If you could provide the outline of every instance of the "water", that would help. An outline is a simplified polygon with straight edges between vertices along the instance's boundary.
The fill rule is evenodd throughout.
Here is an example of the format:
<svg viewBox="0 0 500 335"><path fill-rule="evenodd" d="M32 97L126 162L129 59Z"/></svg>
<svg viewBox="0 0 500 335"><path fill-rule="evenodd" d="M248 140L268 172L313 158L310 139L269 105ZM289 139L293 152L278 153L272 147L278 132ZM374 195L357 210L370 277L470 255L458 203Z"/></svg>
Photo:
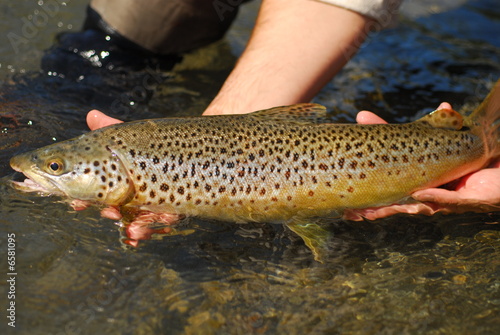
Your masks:
<svg viewBox="0 0 500 335"><path fill-rule="evenodd" d="M250 334L423 334L497 334L500 330L500 213L424 217L400 215L373 222L355 223L329 219L328 228L333 234L325 263L316 263L300 239L281 225L264 224L239 225L191 219L179 228L186 233L142 242L138 248L125 247L122 229L113 221L100 218L98 208L75 212L61 198L18 193L7 182L16 176L6 164L13 154L86 132L84 117L89 108L99 108L122 119L199 114L217 91L247 39L258 3L247 5L225 40L186 57L173 71L159 73L153 69L111 76L91 72L73 81L39 71L44 50L51 46L56 32L79 29L86 2L73 0L61 6L47 22L40 21L36 34L16 52L6 37L10 31L22 36L23 18L34 14L42 6L33 2L0 3L3 21L0 26L1 135L0 148L0 241L4 278L0 286L3 315L0 325L1 334ZM466 1L452 8L420 6L420 15L405 15L397 28L375 34L337 77L314 100L343 115L338 118L351 120L358 109L372 109L392 121L405 121L436 106L442 101L449 101L458 109L473 109L500 76L500 12L495 0ZM15 277L16 329L7 326L8 280L7 256L8 234L15 234Z"/></svg>

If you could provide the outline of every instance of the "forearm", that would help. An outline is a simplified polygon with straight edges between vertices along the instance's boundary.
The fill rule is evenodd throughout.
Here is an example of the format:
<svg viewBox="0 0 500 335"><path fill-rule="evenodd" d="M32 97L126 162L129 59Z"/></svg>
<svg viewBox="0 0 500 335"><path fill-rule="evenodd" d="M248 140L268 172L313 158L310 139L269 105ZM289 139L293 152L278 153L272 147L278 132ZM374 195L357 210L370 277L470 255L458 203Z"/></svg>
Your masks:
<svg viewBox="0 0 500 335"><path fill-rule="evenodd" d="M264 0L262 4L255 28L246 49L216 97L207 109L204 114L224 114L245 113L270 107L310 101L319 91L345 64L358 48L366 36L365 28L372 19L351 11L316 1L304 0Z"/></svg>

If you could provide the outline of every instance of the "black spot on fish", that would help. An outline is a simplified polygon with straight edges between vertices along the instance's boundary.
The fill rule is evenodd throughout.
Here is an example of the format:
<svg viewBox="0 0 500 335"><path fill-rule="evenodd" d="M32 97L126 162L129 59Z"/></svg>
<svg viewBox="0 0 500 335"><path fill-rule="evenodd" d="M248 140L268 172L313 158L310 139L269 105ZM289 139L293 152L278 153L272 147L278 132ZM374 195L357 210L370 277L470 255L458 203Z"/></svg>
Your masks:
<svg viewBox="0 0 500 335"><path fill-rule="evenodd" d="M345 157L344 159L343 157L338 160L338 165L340 169L342 169L344 165L345 161Z"/></svg>

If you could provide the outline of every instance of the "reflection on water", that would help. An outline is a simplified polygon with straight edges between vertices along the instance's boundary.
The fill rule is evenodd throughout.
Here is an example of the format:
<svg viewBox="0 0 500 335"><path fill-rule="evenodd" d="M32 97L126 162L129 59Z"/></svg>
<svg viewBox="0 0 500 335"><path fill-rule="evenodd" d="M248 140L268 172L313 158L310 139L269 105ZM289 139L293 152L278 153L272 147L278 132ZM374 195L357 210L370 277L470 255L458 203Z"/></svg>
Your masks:
<svg viewBox="0 0 500 335"><path fill-rule="evenodd" d="M425 217L401 215L373 222L352 223L329 219L327 227L332 234L324 264L316 262L301 240L281 225L228 223L190 219L178 229L186 233L141 242L137 249L122 244L121 228L111 220L100 218L98 207L75 212L62 199L18 193L7 182L16 177L7 166L7 160L15 153L86 132L83 116L88 109L97 107L126 119L176 115L199 114L210 100L232 65L248 32L248 15L256 12L256 4L250 4L226 40L188 56L172 71L160 74L149 68L129 75L93 73L90 81L73 81L36 72L17 72L13 77L2 71L0 165L0 244L4 261L8 233L16 234L16 329L9 328L4 319L0 324L0 333L39 334L246 334L250 333L331 334L497 334L500 330L500 238L499 213ZM405 120L446 100L465 110L477 104L500 75L500 40L490 32L500 30L500 13L494 0L468 1L451 11L403 20L398 28L377 33L346 68L316 99L336 112L344 112L343 119L351 119L358 109L372 109L393 120ZM70 1L62 17L53 20L78 26L84 1ZM2 67L16 58L7 48L2 48ZM29 14L35 5L28 3L12 11ZM48 29L38 34L49 42L57 29ZM10 25L0 25L2 32L12 31L15 21L10 17ZM7 297L8 286L2 280L0 296ZM155 86L143 86L145 78L155 79ZM44 43L33 47L39 51L51 45ZM148 91L147 97L137 93L141 87Z"/></svg>

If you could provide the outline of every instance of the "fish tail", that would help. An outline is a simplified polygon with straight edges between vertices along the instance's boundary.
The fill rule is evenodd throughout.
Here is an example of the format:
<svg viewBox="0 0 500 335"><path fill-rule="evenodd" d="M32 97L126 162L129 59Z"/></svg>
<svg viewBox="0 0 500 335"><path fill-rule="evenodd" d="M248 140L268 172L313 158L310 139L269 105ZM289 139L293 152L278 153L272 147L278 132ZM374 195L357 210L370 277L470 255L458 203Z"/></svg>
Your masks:
<svg viewBox="0 0 500 335"><path fill-rule="evenodd" d="M500 158L500 80L498 80L483 102L467 117L465 125L469 126L474 133L481 134L484 140L486 146L488 157L493 158Z"/></svg>

